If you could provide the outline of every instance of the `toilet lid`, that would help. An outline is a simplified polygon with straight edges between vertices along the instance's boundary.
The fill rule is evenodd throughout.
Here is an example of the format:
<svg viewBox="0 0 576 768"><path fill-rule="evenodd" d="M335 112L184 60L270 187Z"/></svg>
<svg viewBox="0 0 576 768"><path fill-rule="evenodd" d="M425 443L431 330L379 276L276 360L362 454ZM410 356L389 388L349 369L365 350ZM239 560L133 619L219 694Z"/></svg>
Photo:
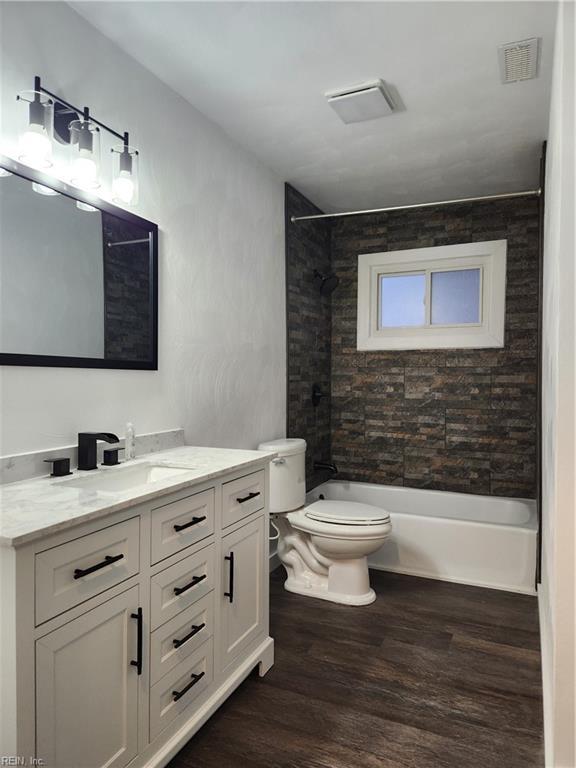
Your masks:
<svg viewBox="0 0 576 768"><path fill-rule="evenodd" d="M305 508L305 516L316 521L328 523L350 525L369 525L384 524L390 522L390 516L384 509L369 505L355 502L346 501L320 500L310 505Z"/></svg>

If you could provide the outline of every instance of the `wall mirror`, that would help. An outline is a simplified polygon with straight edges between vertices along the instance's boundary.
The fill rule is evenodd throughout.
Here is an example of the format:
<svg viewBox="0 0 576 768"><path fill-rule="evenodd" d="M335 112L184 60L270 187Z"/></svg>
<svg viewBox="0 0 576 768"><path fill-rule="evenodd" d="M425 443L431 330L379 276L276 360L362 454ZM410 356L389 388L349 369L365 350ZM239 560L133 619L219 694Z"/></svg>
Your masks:
<svg viewBox="0 0 576 768"><path fill-rule="evenodd" d="M99 198L0 155L0 364L157 370L158 233L156 225Z"/></svg>

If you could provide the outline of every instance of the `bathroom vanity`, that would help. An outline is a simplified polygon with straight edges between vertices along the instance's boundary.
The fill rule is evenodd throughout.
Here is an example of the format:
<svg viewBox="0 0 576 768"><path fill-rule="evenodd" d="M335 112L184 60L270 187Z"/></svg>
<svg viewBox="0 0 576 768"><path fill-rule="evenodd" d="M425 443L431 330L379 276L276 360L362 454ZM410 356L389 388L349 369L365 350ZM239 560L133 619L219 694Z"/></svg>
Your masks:
<svg viewBox="0 0 576 768"><path fill-rule="evenodd" d="M2 601L1 754L38 758L48 768L111 768L164 766L256 665L263 676L273 664L273 644L268 625L268 489L270 453L182 447L119 465L58 480L43 478L1 486L2 517L0 554Z"/></svg>

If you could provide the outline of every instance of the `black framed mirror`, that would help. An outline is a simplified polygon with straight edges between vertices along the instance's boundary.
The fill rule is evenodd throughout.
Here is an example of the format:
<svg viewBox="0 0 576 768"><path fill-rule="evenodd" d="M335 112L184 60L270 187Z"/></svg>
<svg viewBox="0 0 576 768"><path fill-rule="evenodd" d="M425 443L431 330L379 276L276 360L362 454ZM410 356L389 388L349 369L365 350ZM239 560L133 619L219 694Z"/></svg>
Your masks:
<svg viewBox="0 0 576 768"><path fill-rule="evenodd" d="M4 156L0 156L0 365L72 367L158 370L158 230L157 225L97 197Z"/></svg>

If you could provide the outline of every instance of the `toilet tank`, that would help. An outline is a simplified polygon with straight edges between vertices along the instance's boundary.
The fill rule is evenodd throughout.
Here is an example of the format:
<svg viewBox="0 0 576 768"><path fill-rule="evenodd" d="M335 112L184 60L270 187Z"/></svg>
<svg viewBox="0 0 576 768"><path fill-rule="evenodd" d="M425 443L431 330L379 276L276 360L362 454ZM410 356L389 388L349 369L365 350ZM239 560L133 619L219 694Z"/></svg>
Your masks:
<svg viewBox="0 0 576 768"><path fill-rule="evenodd" d="M258 450L273 451L279 455L272 460L270 468L270 513L276 513L289 512L303 506L305 502L306 487L305 482L305 462L306 440L298 438L287 438L260 443Z"/></svg>

